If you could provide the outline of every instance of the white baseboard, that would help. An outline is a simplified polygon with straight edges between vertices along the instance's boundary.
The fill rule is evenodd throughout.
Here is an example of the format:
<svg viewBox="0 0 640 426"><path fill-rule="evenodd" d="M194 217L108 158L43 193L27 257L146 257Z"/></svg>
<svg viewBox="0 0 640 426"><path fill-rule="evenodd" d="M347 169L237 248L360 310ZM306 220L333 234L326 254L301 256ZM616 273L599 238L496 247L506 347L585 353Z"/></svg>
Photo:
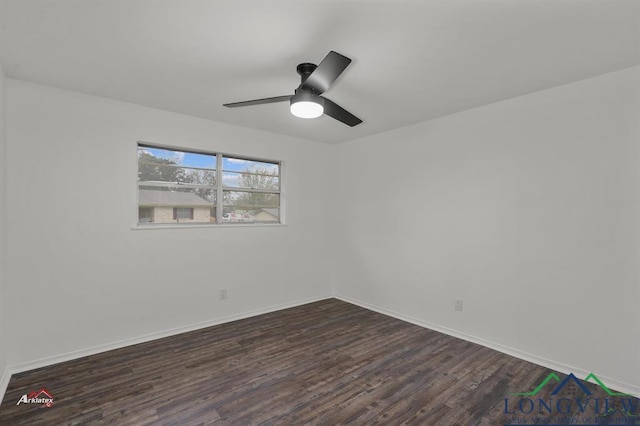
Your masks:
<svg viewBox="0 0 640 426"><path fill-rule="evenodd" d="M320 297L317 297L299 300L283 304L271 306L202 322L157 332L151 333L145 335L69 352L8 366L5 370L0 380L0 402L4 397L11 375L64 362L124 347L147 342L187 332L268 313L294 307L327 299L332 298L332 294Z"/></svg>
<svg viewBox="0 0 640 426"><path fill-rule="evenodd" d="M7 388L11 377L11 373L8 367L3 371L2 370L2 374L0 377L0 404L1 404Z"/></svg>
<svg viewBox="0 0 640 426"><path fill-rule="evenodd" d="M585 377L592 372L580 368L551 360L513 348L480 338L462 333L453 329L425 321L365 302L345 296L333 295L334 298L389 316L426 328L464 340L484 346L502 353L566 374L573 373L579 377ZM610 389L640 397L640 387L613 378L598 374L598 376Z"/></svg>

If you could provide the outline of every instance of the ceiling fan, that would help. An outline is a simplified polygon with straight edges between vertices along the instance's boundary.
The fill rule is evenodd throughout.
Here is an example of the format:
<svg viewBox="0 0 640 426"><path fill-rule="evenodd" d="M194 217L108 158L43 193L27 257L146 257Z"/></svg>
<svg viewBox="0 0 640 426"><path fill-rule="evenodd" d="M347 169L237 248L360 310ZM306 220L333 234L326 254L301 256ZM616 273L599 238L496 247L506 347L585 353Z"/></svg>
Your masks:
<svg viewBox="0 0 640 426"><path fill-rule="evenodd" d="M301 118L315 118L325 114L343 123L352 127L362 123L360 119L325 97L321 96L342 73L351 62L351 59L331 50L328 55L317 65L310 63L300 63L296 69L301 78L301 83L292 95L288 95L224 104L223 106L231 108L272 103L289 101L291 114Z"/></svg>

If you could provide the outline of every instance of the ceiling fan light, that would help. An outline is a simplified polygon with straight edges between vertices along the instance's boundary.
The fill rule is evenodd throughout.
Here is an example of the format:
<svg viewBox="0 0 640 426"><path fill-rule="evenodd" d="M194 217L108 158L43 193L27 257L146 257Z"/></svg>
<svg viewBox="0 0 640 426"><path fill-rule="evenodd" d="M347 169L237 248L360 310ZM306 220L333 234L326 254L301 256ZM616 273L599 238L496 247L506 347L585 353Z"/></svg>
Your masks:
<svg viewBox="0 0 640 426"><path fill-rule="evenodd" d="M293 115L300 118L316 118L320 116L324 113L323 100L319 96L304 92L301 92L294 95L291 99L290 110Z"/></svg>
<svg viewBox="0 0 640 426"><path fill-rule="evenodd" d="M313 102L301 101L302 102L292 103L290 107L291 113L295 116L301 118L317 118L323 114L324 110L323 106Z"/></svg>

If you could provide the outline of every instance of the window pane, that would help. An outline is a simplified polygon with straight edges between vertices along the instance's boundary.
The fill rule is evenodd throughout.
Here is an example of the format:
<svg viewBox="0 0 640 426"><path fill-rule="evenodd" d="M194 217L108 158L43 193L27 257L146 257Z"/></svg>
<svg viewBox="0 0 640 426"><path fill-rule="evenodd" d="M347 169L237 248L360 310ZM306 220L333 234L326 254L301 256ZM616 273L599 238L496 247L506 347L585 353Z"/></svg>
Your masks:
<svg viewBox="0 0 640 426"><path fill-rule="evenodd" d="M186 188L164 188L139 186L139 223L208 223L215 222L215 191L211 188L200 188L196 189Z"/></svg>
<svg viewBox="0 0 640 426"><path fill-rule="evenodd" d="M170 165L146 163L139 163L138 170L138 179L142 182L174 182L186 184L203 185L213 186L215 183L215 171L204 169L197 169Z"/></svg>
<svg viewBox="0 0 640 426"><path fill-rule="evenodd" d="M190 206L194 204L204 204L211 205L215 204L215 199L216 193L213 188L182 188L149 186L139 185L139 206L154 205Z"/></svg>
<svg viewBox="0 0 640 426"><path fill-rule="evenodd" d="M231 172L225 171L222 176L223 184L226 187L238 188L259 189L280 190L279 181L279 177L275 175L254 174L246 172Z"/></svg>
<svg viewBox="0 0 640 426"><path fill-rule="evenodd" d="M256 173L279 176L279 164L275 163L242 159L224 156L223 159L223 171L241 172L246 171Z"/></svg>
<svg viewBox="0 0 640 426"><path fill-rule="evenodd" d="M206 169L215 170L216 164L216 154L205 154L151 147L140 145L138 147L138 161L142 162L158 164L171 164Z"/></svg>
<svg viewBox="0 0 640 426"><path fill-rule="evenodd" d="M223 216L222 222L279 222L279 211L280 195L276 193L261 193L246 191L224 191Z"/></svg>
<svg viewBox="0 0 640 426"><path fill-rule="evenodd" d="M278 223L281 221L279 216L280 212L279 208L263 208L254 214L254 218L255 222L266 223Z"/></svg>
<svg viewBox="0 0 640 426"><path fill-rule="evenodd" d="M142 146L138 146L138 180L144 182L171 182L183 184L204 185L215 186L215 179L216 154L203 154Z"/></svg>

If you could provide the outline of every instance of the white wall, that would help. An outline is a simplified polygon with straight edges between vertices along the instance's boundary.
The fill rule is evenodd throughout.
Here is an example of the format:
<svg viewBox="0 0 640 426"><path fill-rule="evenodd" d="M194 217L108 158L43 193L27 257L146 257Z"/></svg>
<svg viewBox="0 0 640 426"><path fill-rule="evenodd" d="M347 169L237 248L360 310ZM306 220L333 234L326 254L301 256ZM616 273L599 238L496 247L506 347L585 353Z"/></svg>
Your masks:
<svg viewBox="0 0 640 426"><path fill-rule="evenodd" d="M7 84L7 194L0 201L7 209L7 263L4 314L10 332L0 340L8 365L25 367L150 334L327 296L332 282L336 295L502 348L546 364L595 373L627 389L640 389L639 296L638 250L640 105L640 68L633 68L336 146L324 145L8 79ZM130 229L136 220L136 144L138 140L285 160L288 227L208 228L142 231ZM464 298L464 312L454 312L452 299ZM230 298L220 302L217 290L228 287ZM337 206L334 224L327 220L330 206ZM335 177L327 176L326 164L332 160Z"/></svg>
<svg viewBox="0 0 640 426"><path fill-rule="evenodd" d="M616 386L640 393L640 330L639 221L640 68L636 67L475 109L338 146L341 194L335 232L337 247L341 247L335 285L339 296L484 342L534 360L567 370L593 372L615 382ZM464 311L454 312L453 298L463 298Z"/></svg>
<svg viewBox="0 0 640 426"><path fill-rule="evenodd" d="M7 89L8 231L8 318L12 319L8 364L25 368L64 354L137 338L145 335L329 296L331 274L327 203L330 189L324 180L331 146L214 122L9 79ZM143 230L131 230L136 221L136 141L142 141L283 160L287 226ZM218 289L228 288L229 299L220 301Z"/></svg>
<svg viewBox="0 0 640 426"><path fill-rule="evenodd" d="M4 375L6 370L6 362L9 348L5 330L5 316L8 303L6 297L5 282L5 269L6 239L5 228L6 230L6 197L5 184L6 168L5 153L6 149L5 138L5 86L6 78L1 64L0 66L0 395L4 395L4 387L8 381L8 377Z"/></svg>

